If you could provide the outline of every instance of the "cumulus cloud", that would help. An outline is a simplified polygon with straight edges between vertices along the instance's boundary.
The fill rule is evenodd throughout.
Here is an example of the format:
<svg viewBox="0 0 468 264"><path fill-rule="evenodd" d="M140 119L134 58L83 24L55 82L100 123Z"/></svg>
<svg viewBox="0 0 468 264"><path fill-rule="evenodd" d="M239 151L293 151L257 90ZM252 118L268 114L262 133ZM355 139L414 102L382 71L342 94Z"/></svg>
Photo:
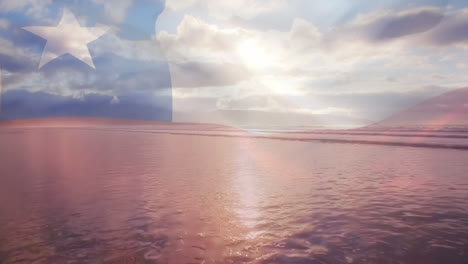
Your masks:
<svg viewBox="0 0 468 264"><path fill-rule="evenodd" d="M186 15L178 27L176 35L163 31L158 34L157 39L168 57L171 61L180 60L185 60L189 58L195 58L217 60L230 60L231 54L236 47L237 41L242 38L248 33L241 29L223 29L216 25L212 25L200 19Z"/></svg>
<svg viewBox="0 0 468 264"><path fill-rule="evenodd" d="M293 18L289 30L263 30L253 27L247 27L233 19L226 23L226 17L220 19L208 12L204 16L185 14L174 33L162 31L156 36L169 60L176 97L200 100L210 94L219 100L211 108L220 110L254 110L319 114L338 114L353 113L376 120L420 99L427 98L429 93L420 93L421 87L440 87L439 92L457 88L468 80L455 66L468 58L456 48L465 41L465 35L467 11L463 9L452 9L448 11L443 7L423 6L404 10L378 9L365 13L360 13L347 22L330 27L320 27L307 18ZM200 1L168 1L168 8L199 14ZM293 103L289 100L277 100L278 96L287 98L303 95L310 103ZM274 12L271 6L269 10L260 11L250 19L263 13ZM451 78L432 78L434 72ZM228 17L239 16L237 9L228 9L233 12ZM213 76L222 76L225 82L213 80ZM364 103L375 99L378 104ZM217 65L220 67L205 67L208 65ZM386 97L388 104L383 104ZM389 96L396 101L388 100ZM372 108L378 109L371 113Z"/></svg>

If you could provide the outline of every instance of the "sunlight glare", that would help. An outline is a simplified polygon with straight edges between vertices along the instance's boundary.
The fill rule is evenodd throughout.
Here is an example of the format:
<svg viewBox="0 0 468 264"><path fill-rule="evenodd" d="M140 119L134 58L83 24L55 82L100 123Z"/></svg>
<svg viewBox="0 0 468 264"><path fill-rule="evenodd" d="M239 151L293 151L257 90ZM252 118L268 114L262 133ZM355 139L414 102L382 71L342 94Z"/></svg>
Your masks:
<svg viewBox="0 0 468 264"><path fill-rule="evenodd" d="M260 44L256 41L250 40L246 40L239 43L237 47L237 51L242 59L246 65L248 67L255 70L260 70L265 68L272 63L271 58L266 54L265 50L261 48Z"/></svg>

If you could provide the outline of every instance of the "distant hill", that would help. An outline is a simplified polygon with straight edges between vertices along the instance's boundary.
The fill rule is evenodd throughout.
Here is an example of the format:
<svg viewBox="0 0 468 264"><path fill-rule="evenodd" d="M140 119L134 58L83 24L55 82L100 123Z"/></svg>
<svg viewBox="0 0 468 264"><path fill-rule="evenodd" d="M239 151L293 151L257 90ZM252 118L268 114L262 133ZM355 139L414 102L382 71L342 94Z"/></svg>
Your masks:
<svg viewBox="0 0 468 264"><path fill-rule="evenodd" d="M371 127L459 127L468 127L468 87L448 92L425 101L396 114L377 123L370 126Z"/></svg>
<svg viewBox="0 0 468 264"><path fill-rule="evenodd" d="M212 123L221 124L229 126L247 128L270 129L276 128L281 129L304 128L345 128L358 127L370 124L372 121L346 116L325 115L282 112L273 112L250 110L219 110L217 111L202 113L174 113L174 119L179 122Z"/></svg>

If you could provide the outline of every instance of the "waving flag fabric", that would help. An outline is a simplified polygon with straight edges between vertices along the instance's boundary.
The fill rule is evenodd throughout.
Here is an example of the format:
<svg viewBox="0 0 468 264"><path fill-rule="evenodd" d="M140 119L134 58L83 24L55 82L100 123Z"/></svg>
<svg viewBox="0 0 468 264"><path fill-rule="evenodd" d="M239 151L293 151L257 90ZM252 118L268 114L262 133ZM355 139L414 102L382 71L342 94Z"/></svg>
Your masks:
<svg viewBox="0 0 468 264"><path fill-rule="evenodd" d="M172 101L171 82L168 64L158 47L158 43L154 40L156 19L164 8L164 1L108 1L86 0L77 1L6 1L1 4L0 13L0 64L2 76L2 120L8 120L64 116L105 117L144 120L172 121Z"/></svg>

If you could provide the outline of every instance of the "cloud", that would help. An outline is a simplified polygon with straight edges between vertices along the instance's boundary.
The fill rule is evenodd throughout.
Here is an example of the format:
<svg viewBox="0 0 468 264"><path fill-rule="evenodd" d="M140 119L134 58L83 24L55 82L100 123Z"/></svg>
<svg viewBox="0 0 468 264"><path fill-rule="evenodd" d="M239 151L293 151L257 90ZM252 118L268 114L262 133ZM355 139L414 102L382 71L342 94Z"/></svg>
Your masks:
<svg viewBox="0 0 468 264"><path fill-rule="evenodd" d="M379 38L395 38L400 39L433 26L434 22L425 24L428 16L441 17L436 8L420 8L415 10L377 16L373 14L366 18L361 17L359 22L353 21L352 23L325 31L321 31L311 22L301 18L295 19L289 32L271 31L261 31L236 27L228 27L224 28L215 24L209 24L201 19L186 15L178 27L175 35L164 31L160 32L157 37L171 64L211 62L219 63L227 65L234 64L240 64L259 75L270 74L295 77L290 73L311 73L325 70L330 74L339 71L343 72L355 69L355 65L376 60L404 59L411 50L409 42L399 43L392 43L385 45L374 43L377 29L380 29ZM405 23L416 24L413 20L421 20L420 24L409 30ZM193 75L184 70L184 74L196 76L196 69L192 67ZM183 77L175 72L173 81ZM394 28L400 27L405 28L397 32ZM382 32L384 25L388 26ZM253 43L244 47L246 43Z"/></svg>
<svg viewBox="0 0 468 264"><path fill-rule="evenodd" d="M110 102L111 105L119 104L120 103L120 99L116 96L113 96L112 100Z"/></svg>
<svg viewBox="0 0 468 264"><path fill-rule="evenodd" d="M434 86L440 91L457 88L468 81L463 66L468 57L462 48L466 48L468 17L466 9L448 9L431 6L416 6L404 9L391 9L392 5L381 5L366 12L362 5L347 4L349 16L344 18L346 12L337 11L332 23L321 23L325 18L315 10L317 17L305 16L301 10L315 5L308 1L281 1L241 0L237 1L193 0L166 0L166 18L178 26L174 30L160 31L152 40L136 41L121 38L121 32L107 35L89 45L96 64L109 65L99 70L99 76L86 72L66 56L55 62L62 65L58 71L44 69L43 75L28 74L30 88L33 82L41 83L37 90L68 96L96 93L105 96L116 105L121 105L125 100L122 96L131 86L134 91L149 92L168 91L167 87L174 86L175 109L236 111L253 110L316 114L350 113L376 119L410 103L426 97L426 93L417 92L421 87ZM4 78L8 90L21 88L17 71L29 72L39 53L26 49L33 41L25 39L23 45L13 45L6 43L0 47L0 58L9 72ZM92 0L94 4L103 6L110 23L125 23L135 0L112 1ZM159 50L163 51L169 62L171 81L163 56ZM54 81L42 86L44 76ZM20 3L12 5L7 8L22 8ZM334 10L333 3L322 10ZM16 58L24 59L18 65ZM434 75L446 77L434 79ZM287 25L276 25L285 21ZM264 28L265 23L273 26ZM155 71L162 75L153 76ZM405 96L412 99L405 102ZM159 0L146 0L153 3Z"/></svg>
<svg viewBox="0 0 468 264"><path fill-rule="evenodd" d="M228 60L231 56L227 53L231 53L236 49L236 44L239 39L243 38L246 33L241 29L229 30L231 29L221 29L219 26L211 25L200 19L188 15L184 17L177 29L177 34L170 34L165 31L160 32L156 37L169 60L185 60L189 58L193 58L219 60L219 59Z"/></svg>
<svg viewBox="0 0 468 264"><path fill-rule="evenodd" d="M3 12L19 11L24 9L25 8L26 8L28 12L32 10L36 10L44 7L51 4L53 0L2 0L0 3L0 10Z"/></svg>
<svg viewBox="0 0 468 264"><path fill-rule="evenodd" d="M248 29L238 26L223 27L216 23L208 23L202 19L187 15L183 19L179 25L175 34L163 31L158 34L157 39L166 53L171 63L178 61L201 61L241 63L247 66L258 61L257 51L247 54L248 60L243 62L243 54L239 54L239 46L247 42L255 43L251 48L265 53L268 60L267 67L264 72L277 74L279 70L283 74L294 72L312 72L325 69L329 72L340 71L345 72L355 69L356 65L373 62L378 60L401 61L408 57L413 59L428 57L423 55L415 55L421 51L430 53L438 39L443 39L447 42L453 41L455 37L463 39L464 22L465 10L458 10L447 16L444 15L444 9L436 7L419 7L404 11L383 10L360 15L350 22L342 25L324 30L320 30L311 22L302 18L295 18L289 32L271 30L267 31ZM453 38L443 38L448 32L453 32Z"/></svg>
<svg viewBox="0 0 468 264"><path fill-rule="evenodd" d="M252 96L249 96L237 98L223 98L217 101L217 105L219 110L243 110L260 111L280 113L292 113L306 115L350 115L352 111L351 109L329 106L316 106L315 109L302 104L297 98L284 96L274 95L263 96L257 95Z"/></svg>
<svg viewBox="0 0 468 264"><path fill-rule="evenodd" d="M39 55L35 52L29 48L15 44L11 41L0 37L0 62L3 69L8 71L15 72L26 72L36 68L37 66L36 60L39 59Z"/></svg>
<svg viewBox="0 0 468 264"><path fill-rule="evenodd" d="M400 41L405 41L408 46L422 45L422 48L429 48L435 46L447 46L456 44L465 43L468 39L468 8L447 11L443 8L437 7L419 7L412 9L398 12L394 12L390 10L384 11L376 11L366 14L362 14L349 24L341 28L335 29L331 36L336 39L357 37L357 40L369 42L370 44L395 40Z"/></svg>
<svg viewBox="0 0 468 264"><path fill-rule="evenodd" d="M226 20L232 19L234 17L245 19L250 19L265 13L271 12L275 10L279 10L287 4L287 1L283 0L270 1L256 0L218 1L220 0L166 0L166 5L169 10L179 11L190 8L202 9L210 16L217 19Z"/></svg>
<svg viewBox="0 0 468 264"><path fill-rule="evenodd" d="M4 30L9 28L10 27L10 23L9 20L5 19L0 19L0 30Z"/></svg>
<svg viewBox="0 0 468 264"><path fill-rule="evenodd" d="M439 26L432 31L427 34L425 40L429 43L440 46L446 46L456 44L467 44L468 40L468 8L456 12L452 12L441 22Z"/></svg>
<svg viewBox="0 0 468 264"><path fill-rule="evenodd" d="M116 100L116 97L93 93L84 94L80 96L66 96L41 92L31 92L24 90L14 90L3 93L2 100L3 105L2 118L5 120L12 120L29 118L60 117L80 116L81 117L100 117L119 118L141 120L152 120L171 121L172 117L171 98L154 96L146 93L137 93L122 95Z"/></svg>
<svg viewBox="0 0 468 264"><path fill-rule="evenodd" d="M249 71L241 65L229 63L211 63L189 62L183 63L173 63L171 66L171 74L178 77L173 79L173 86L181 88L186 87L198 87L221 86L227 86L237 84L242 81L248 79L250 75Z"/></svg>
<svg viewBox="0 0 468 264"><path fill-rule="evenodd" d="M386 41L386 40L404 37L410 35L422 33L432 29L438 25L444 19L444 11L442 8L432 7L426 7L424 8L417 8L412 10L395 13L391 13L378 18L367 25L365 29L369 33L372 41Z"/></svg>
<svg viewBox="0 0 468 264"><path fill-rule="evenodd" d="M115 95L130 91L149 91L158 92L171 88L171 82L168 64L158 48L156 40L136 41L123 40L113 34L109 34L88 45L93 56L93 60L97 67L96 71L68 54L55 59L39 70L38 67L45 41L34 35L24 30L16 28L11 28L6 36L0 35L0 65L4 74L2 82L4 90L26 89L30 91L40 91L68 96L79 91L92 91L100 94Z"/></svg>
<svg viewBox="0 0 468 264"><path fill-rule="evenodd" d="M119 23L123 22L127 13L128 8L133 4L134 0L121 0L117 1L99 0L91 0L93 3L101 5L104 7L104 12L107 17L111 19L111 21Z"/></svg>
<svg viewBox="0 0 468 264"><path fill-rule="evenodd" d="M187 109L186 105L198 106L197 102L189 105L187 98L192 98L194 102L203 98L217 98L216 103L209 101L213 110L243 110L319 114L351 113L356 116L376 120L428 97L429 93L419 92L422 87L430 86L437 87L433 94L457 88L468 80L456 66L465 61L468 57L455 48L457 43L448 41L441 50L436 37L463 23L465 10L455 10L447 11L443 8L422 6L400 11L389 9L382 9L360 14L348 22L327 28L320 28L310 20L303 18L294 18L288 31L274 30L261 30L254 27L247 28L243 24L227 23L209 16L205 18L185 15L174 33L162 31L156 37L169 60L175 97L184 99L175 101L174 108ZM439 79L433 78L434 72L451 78ZM219 80L212 76L223 76Z"/></svg>
<svg viewBox="0 0 468 264"><path fill-rule="evenodd" d="M184 9L194 5L199 0L166 0L166 7L170 9L177 10Z"/></svg>

